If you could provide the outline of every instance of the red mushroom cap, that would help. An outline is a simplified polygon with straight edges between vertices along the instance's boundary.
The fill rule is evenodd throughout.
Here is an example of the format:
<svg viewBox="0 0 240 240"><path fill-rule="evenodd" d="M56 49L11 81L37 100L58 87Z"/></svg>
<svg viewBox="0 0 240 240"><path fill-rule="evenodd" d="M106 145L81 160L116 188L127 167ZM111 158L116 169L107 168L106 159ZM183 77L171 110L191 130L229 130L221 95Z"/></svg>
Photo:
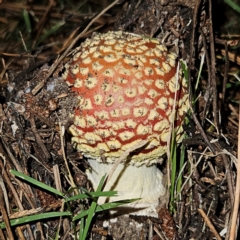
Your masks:
<svg viewBox="0 0 240 240"><path fill-rule="evenodd" d="M72 91L76 92L79 99L79 104L75 111L74 124L69 128L73 136L72 141L77 143L77 148L85 156L100 160L103 155L106 162L112 162L119 157L122 153L143 140L149 139L149 144L131 156L131 164L140 165L144 162L155 163L159 157L165 153L167 148L167 141L169 137L172 124L175 118L175 128L181 126L183 119L183 114L187 109L188 96L186 84L181 74L176 74L177 70L176 55L167 51L166 47L160 44L158 40L146 38L138 35L119 31L102 34L95 34L92 38L88 39L75 49L73 57L66 65L66 71L63 77L71 87ZM181 138L182 129L176 134L179 142Z"/></svg>

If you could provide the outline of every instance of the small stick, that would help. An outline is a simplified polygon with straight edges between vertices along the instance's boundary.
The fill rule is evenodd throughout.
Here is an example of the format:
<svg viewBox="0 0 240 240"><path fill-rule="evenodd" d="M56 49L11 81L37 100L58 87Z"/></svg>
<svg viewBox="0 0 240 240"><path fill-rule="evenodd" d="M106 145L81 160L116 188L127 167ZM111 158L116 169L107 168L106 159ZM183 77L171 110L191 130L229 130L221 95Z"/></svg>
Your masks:
<svg viewBox="0 0 240 240"><path fill-rule="evenodd" d="M222 94L222 105L225 101L226 89L228 79L229 65L229 59L228 48L227 41L224 42L225 50L225 54L226 52L225 58L225 62L224 77L223 83Z"/></svg>
<svg viewBox="0 0 240 240"><path fill-rule="evenodd" d="M5 205L3 197L3 193L1 187L0 188L0 210L2 214L3 220L5 222L6 228L8 235L8 236L10 240L14 240L14 236L13 235L12 230L9 219L7 212L5 208Z"/></svg>
<svg viewBox="0 0 240 240"><path fill-rule="evenodd" d="M212 19L212 2L211 0L207 1L209 2L209 33L210 49L211 67L211 72L209 73L211 76L211 81L213 97L213 102L214 124L217 130L218 135L219 133L219 115L218 110L219 112L217 99L218 95L217 91L216 74L216 69L215 67L216 63L215 48L214 43L214 39Z"/></svg>
<svg viewBox="0 0 240 240"><path fill-rule="evenodd" d="M195 39L195 32L197 28L197 20L198 12L201 2L201 0L197 0L196 3L194 10L193 16L193 20L192 27L193 25L191 36L190 49L190 53L189 60L190 58L188 70L189 90L189 100L190 110L193 116L193 119L199 130L205 142L213 153L215 153L215 151L213 147L205 133L194 112L192 106L192 88L191 75L192 67L194 64L194 59Z"/></svg>
<svg viewBox="0 0 240 240"><path fill-rule="evenodd" d="M230 236L229 240L233 240L235 239L236 227L238 214L239 208L240 190L240 155L240 111L239 112L239 119L238 136L238 159L237 170L237 174L235 196L234 207L232 212L232 216L231 227ZM239 111L240 109L240 107L239 106Z"/></svg>
<svg viewBox="0 0 240 240"><path fill-rule="evenodd" d="M62 125L60 121L59 122L60 136L61 144L62 154L65 164L66 170L67 168L68 175L72 188L74 188L74 191L75 195L78 195L79 193L78 189L75 183L70 170L66 155L64 145L64 141L63 136L64 138L65 129Z"/></svg>
<svg viewBox="0 0 240 240"><path fill-rule="evenodd" d="M209 108L209 104L208 104L211 94L211 67L208 51L207 43L206 38L204 34L202 29L200 29L200 32L203 40L204 51L205 49L206 62L208 74L207 90L205 94L204 93L204 98L206 103L204 107L203 116L202 125L204 125L204 122L206 118L207 109Z"/></svg>
<svg viewBox="0 0 240 240"><path fill-rule="evenodd" d="M31 127L31 129L36 139L37 143L38 143L40 148L42 149L44 156L45 154L46 159L50 159L51 157L51 156L46 147L42 141L42 140L39 134L38 133L35 123L34 117L31 115L30 119L29 119Z"/></svg>
<svg viewBox="0 0 240 240"><path fill-rule="evenodd" d="M122 154L119 158L114 164L106 179L106 185L109 182L114 172L120 163L129 156L129 154L138 149L144 146L152 140L150 139L146 140L143 140L132 147L124 152Z"/></svg>
<svg viewBox="0 0 240 240"><path fill-rule="evenodd" d="M213 233L217 240L222 240L220 236L216 230L214 226L211 222L207 215L205 213L202 209L198 209L198 211L201 215L203 219L206 224L210 229L212 233Z"/></svg>
<svg viewBox="0 0 240 240"><path fill-rule="evenodd" d="M226 171L226 177L228 188L229 197L231 206L233 207L234 205L234 190L232 178L233 176L230 163L229 164L228 156L224 155L226 154L221 154L223 161Z"/></svg>
<svg viewBox="0 0 240 240"><path fill-rule="evenodd" d="M2 176L9 188L9 192L10 190L20 211L23 211L24 209L18 194L5 169L5 167L4 162L3 164L1 160L0 163L0 169ZM29 239L34 239L32 231L29 224L26 224L29 236ZM18 235L23 235L21 230L20 227L17 227L16 231L18 231ZM0 151L4 152L0 144ZM19 237L19 239L25 239L20 237Z"/></svg>

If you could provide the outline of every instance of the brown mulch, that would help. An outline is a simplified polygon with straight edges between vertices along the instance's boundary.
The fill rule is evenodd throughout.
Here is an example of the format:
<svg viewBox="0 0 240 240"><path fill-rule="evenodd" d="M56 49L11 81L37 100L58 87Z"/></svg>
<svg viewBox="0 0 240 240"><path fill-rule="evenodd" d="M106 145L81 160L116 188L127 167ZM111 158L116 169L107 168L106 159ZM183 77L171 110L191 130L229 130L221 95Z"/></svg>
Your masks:
<svg viewBox="0 0 240 240"><path fill-rule="evenodd" d="M76 101L75 97L61 78L65 63L69 58L69 52L95 31L102 32L118 29L160 39L166 45L187 63L192 107L186 115L187 122L185 126L186 138L183 143L184 149L184 168L177 170L183 174L180 190L175 193L175 200L165 207L159 210L159 218L138 217L122 218L107 229L103 223L104 216L100 215L95 219L90 233L93 239L156 239L238 239L229 233L235 227L238 231L238 221L234 217L233 211L238 212L234 203L239 200L235 193L237 178L237 160L239 121L240 86L238 78L240 58L236 50L239 44L237 38L226 38L223 28L215 25L217 21L211 13L215 11L216 5L212 6L211 1L179 1L180 5L173 1L155 1L151 0L141 1L99 1L91 0L76 4L62 5L54 1L36 4L30 1L24 4L12 1L0 3L1 44L0 49L1 60L0 87L0 168L1 172L0 181L1 186L0 197L1 222L14 218L61 209L61 203L56 196L27 184L9 174L9 169L15 169L51 186L55 187L59 186L63 192L67 192L71 185L65 175L67 171L64 161L65 153L76 185L80 187L88 188L88 182L84 172L88 162L74 148L70 143L71 137L67 130L71 122L67 114L74 108ZM34 239L44 239L55 236L59 223L58 219L48 219L44 224L40 222L16 227L7 226L6 229L0 229L0 239ZM61 239L72 239L71 220L66 218L62 221ZM19 15L29 13L32 26L30 34ZM60 30L48 35L46 33L61 24ZM63 138L61 133L64 125L65 131ZM79 210L78 206L73 206L76 212ZM141 230L135 226L142 224ZM204 66L200 69L202 58ZM197 80L200 71L201 77Z"/></svg>

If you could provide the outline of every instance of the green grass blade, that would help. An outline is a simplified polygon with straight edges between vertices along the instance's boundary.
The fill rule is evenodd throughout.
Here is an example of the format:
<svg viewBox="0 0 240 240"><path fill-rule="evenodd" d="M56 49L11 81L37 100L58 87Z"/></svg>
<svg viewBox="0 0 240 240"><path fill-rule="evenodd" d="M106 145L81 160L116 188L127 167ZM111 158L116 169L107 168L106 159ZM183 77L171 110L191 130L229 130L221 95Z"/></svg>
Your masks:
<svg viewBox="0 0 240 240"><path fill-rule="evenodd" d="M56 240L60 239L59 233L60 231L60 227L58 227L56 232L54 240L55 239Z"/></svg>
<svg viewBox="0 0 240 240"><path fill-rule="evenodd" d="M31 20L30 20L28 11L25 9L23 9L23 16L24 20L27 30L28 34L29 33L32 31L31 24Z"/></svg>
<svg viewBox="0 0 240 240"><path fill-rule="evenodd" d="M117 207L123 205L131 203L142 199L140 198L136 198L134 199L130 199L115 201L110 203L106 203L98 206L97 205L96 212L104 211L105 210L109 210Z"/></svg>
<svg viewBox="0 0 240 240"><path fill-rule="evenodd" d="M85 218L83 218L85 217L81 218L80 228L79 233L79 240L82 240L83 238L84 229L85 225Z"/></svg>
<svg viewBox="0 0 240 240"><path fill-rule="evenodd" d="M65 23L65 21L61 21L59 22L49 30L43 35L42 35L36 45L38 46L39 44L51 35L59 30Z"/></svg>
<svg viewBox="0 0 240 240"><path fill-rule="evenodd" d="M88 192L88 194L80 194L70 197L66 199L66 202L77 200L83 199L86 198L94 198L103 197L101 196L106 197L112 197L117 196L117 191L105 191L103 192Z"/></svg>
<svg viewBox="0 0 240 240"><path fill-rule="evenodd" d="M27 216L16 219L11 219L10 221L10 225L13 226L24 224L35 221L42 221L43 219L47 219L56 217L67 216L71 216L71 213L69 212L50 212L48 213L43 213L30 216ZM6 228L5 223L1 222L3 223L0 223L0 228L2 229Z"/></svg>
<svg viewBox="0 0 240 240"><path fill-rule="evenodd" d="M171 179L170 196L170 211L172 212L174 209L174 196L175 182L177 167L177 147L175 137L175 133L173 133L171 147Z"/></svg>
<svg viewBox="0 0 240 240"><path fill-rule="evenodd" d="M88 211L88 213L84 229L83 234L81 240L85 240L87 236L88 232L89 229L92 221L93 216L94 218L95 211L97 207L97 202L98 198L95 198L95 200L93 200L91 205ZM100 192L102 189L105 181L106 175L104 175L101 179L96 192Z"/></svg>
<svg viewBox="0 0 240 240"><path fill-rule="evenodd" d="M177 182L177 194L179 194L181 190L182 184L183 175L183 171L182 171L184 166L185 154L185 147L182 143L181 149L180 160L180 165L179 167L180 171Z"/></svg>
<svg viewBox="0 0 240 240"><path fill-rule="evenodd" d="M188 68L186 64L183 60L180 61L182 72L183 70L184 77L187 81L188 80L188 76L189 78L188 73Z"/></svg>
<svg viewBox="0 0 240 240"><path fill-rule="evenodd" d="M56 189L49 186L26 175L22 173L15 170L12 170L11 168L10 173L34 185L50 192L58 195L62 197L64 197L63 193L62 193Z"/></svg>
<svg viewBox="0 0 240 240"><path fill-rule="evenodd" d="M83 234L81 240L85 240L87 236L92 220L94 216L97 205L97 202L95 201L93 201L88 211L88 213L84 229Z"/></svg>
<svg viewBox="0 0 240 240"><path fill-rule="evenodd" d="M138 198L134 199L117 201L109 203L105 203L96 207L95 212L99 212L107 210L113 209L119 206L134 202L135 201L137 201L141 199L142 198ZM83 217L87 216L89 214L89 210L85 210L83 211L79 214L74 217L73 216L73 221L75 221L81 219Z"/></svg>
<svg viewBox="0 0 240 240"><path fill-rule="evenodd" d="M106 173L101 179L97 188L96 192L100 192L102 189L105 181L106 175Z"/></svg>
<svg viewBox="0 0 240 240"><path fill-rule="evenodd" d="M225 4L226 3L233 9L239 13L240 13L240 6L236 4L236 3L231 0L224 0Z"/></svg>

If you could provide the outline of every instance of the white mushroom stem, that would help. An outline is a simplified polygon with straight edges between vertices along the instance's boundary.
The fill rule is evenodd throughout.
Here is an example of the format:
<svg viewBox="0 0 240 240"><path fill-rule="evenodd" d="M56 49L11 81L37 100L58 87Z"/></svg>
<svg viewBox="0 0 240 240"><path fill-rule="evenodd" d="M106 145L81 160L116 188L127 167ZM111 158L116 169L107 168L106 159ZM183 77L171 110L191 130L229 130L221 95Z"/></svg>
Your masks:
<svg viewBox="0 0 240 240"><path fill-rule="evenodd" d="M127 206L127 212L136 215L143 215L157 217L157 213L156 208L159 202L159 197L165 195L166 189L163 183L163 175L156 165L146 166L145 165L139 166L119 164L110 180L106 185L104 189L105 191L112 190L118 191L118 196L107 199L100 196L98 204L102 204L109 200L111 202L120 200L138 198L142 199L122 207L126 211ZM92 169L88 169L86 173L93 186L95 191L101 179L105 174L109 174L114 164L108 163L101 163L95 160L88 160L88 161ZM121 211L121 206L116 210Z"/></svg>

